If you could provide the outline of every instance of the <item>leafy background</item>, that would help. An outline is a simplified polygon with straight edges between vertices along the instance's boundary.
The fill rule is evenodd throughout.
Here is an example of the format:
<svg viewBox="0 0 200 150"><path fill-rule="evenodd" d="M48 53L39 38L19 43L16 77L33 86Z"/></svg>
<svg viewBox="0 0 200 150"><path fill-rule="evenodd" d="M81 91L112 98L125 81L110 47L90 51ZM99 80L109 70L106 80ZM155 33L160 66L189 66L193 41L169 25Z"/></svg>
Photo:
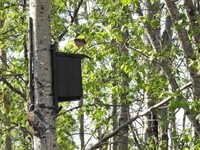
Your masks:
<svg viewBox="0 0 200 150"><path fill-rule="evenodd" d="M179 88L192 80L189 72L188 67L193 66L199 74L199 54L195 51L199 48L199 44L193 42L194 51L197 53L196 60L190 60L189 65L186 59L182 46L177 34L177 28L184 26L188 34L188 38L192 41L193 36L199 34L199 28L189 28L190 21L185 14L185 6L180 0L176 3L182 18L170 27L172 34L170 42L163 48L159 51L155 51L150 42L144 39L147 32L145 25L146 21L154 32L160 27L160 34L154 35L159 37L164 31L168 13L165 4L161 3L157 6L158 1L148 1L152 8L153 17L150 21L145 12L145 4L137 0L130 0L114 1L102 0L96 1L90 0L76 2L71 0L66 1L60 0L52 0L52 43L59 42L60 46L60 50L69 53L79 53L88 55L92 59L84 59L82 62L82 71L84 95L83 102L83 106L79 107L79 102L70 102L60 103L63 107L57 119L57 138L59 149L80 149L79 132L80 123L84 125L85 148L88 148L106 135L110 133L119 126L122 118L122 109L127 108L128 119L145 110L147 102L149 106L151 106L170 96L172 99L169 104L165 105L167 108L167 113L163 116L160 111L162 108L156 110L158 114L163 117L159 121L159 125L164 128L168 127L171 134L171 144L176 149L182 149L199 148L199 138L193 138L193 129L186 116L183 112L183 109L191 109L193 114L198 114L200 106L199 101L195 99L191 89L175 92L171 85L172 81L166 74L161 66L163 60L170 70ZM12 148L17 150L32 149L31 134L26 117L25 107L26 103L29 99L28 72L28 18L29 14L28 5L24 6L21 2L14 0L1 0L0 5L0 20L2 23L0 29L0 50L6 52L7 56L7 68L3 69L4 64L1 57L0 79L1 87L1 91L0 95L2 99L5 94L9 97L10 103L10 111L6 112L2 101L0 116L0 149L5 149L5 141L6 137L11 137L12 141ZM143 116L131 124L128 131L129 136L128 143L129 149L134 149L143 148L154 149L155 147L152 140L144 141L145 127L145 121ZM87 44L82 48L78 49L74 43L74 38L78 35L86 40ZM111 139L101 148L105 148L112 144ZM199 14L197 13L196 27L199 25ZM9 126L6 125L7 118L11 118ZM166 146L166 141L161 141L160 145ZM143 16L139 13L140 8L144 12ZM84 122L81 122L81 116L84 116ZM150 97L150 101L146 101L146 97ZM164 39L160 39L159 43Z"/></svg>

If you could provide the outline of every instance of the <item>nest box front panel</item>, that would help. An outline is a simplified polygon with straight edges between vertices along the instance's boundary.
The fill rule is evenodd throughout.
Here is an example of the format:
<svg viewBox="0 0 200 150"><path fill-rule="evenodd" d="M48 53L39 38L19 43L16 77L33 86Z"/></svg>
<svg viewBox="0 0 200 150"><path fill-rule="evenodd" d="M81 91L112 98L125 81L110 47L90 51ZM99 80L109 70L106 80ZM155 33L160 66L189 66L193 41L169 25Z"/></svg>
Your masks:
<svg viewBox="0 0 200 150"><path fill-rule="evenodd" d="M61 101L79 100L82 96L83 94L82 89L82 85L81 66L81 58L71 57L61 56L57 56L56 59L57 85L58 90L57 93L58 97L58 101L63 102Z"/></svg>

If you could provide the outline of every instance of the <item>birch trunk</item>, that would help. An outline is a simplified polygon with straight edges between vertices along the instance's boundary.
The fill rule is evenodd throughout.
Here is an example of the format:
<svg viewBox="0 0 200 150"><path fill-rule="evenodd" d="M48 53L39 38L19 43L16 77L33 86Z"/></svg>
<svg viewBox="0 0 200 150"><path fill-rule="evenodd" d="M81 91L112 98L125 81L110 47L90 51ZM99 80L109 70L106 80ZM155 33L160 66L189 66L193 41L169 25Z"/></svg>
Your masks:
<svg viewBox="0 0 200 150"><path fill-rule="evenodd" d="M52 87L51 64L51 55L50 51L51 43L51 0L30 0L30 17L33 23L33 33L32 37L33 41L32 40L33 46L33 63L34 85L34 110L30 111L27 117L30 123L33 130L33 134L34 150L57 150L56 133L56 117L55 109L53 105Z"/></svg>

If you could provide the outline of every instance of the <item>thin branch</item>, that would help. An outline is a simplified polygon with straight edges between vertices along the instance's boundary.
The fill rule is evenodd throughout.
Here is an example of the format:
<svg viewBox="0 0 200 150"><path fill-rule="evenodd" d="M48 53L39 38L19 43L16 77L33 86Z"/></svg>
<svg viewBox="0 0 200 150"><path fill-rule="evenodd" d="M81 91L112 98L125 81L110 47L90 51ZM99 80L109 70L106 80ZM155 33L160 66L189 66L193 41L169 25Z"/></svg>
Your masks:
<svg viewBox="0 0 200 150"><path fill-rule="evenodd" d="M21 74L6 74L4 75L0 75L0 78L2 78L2 76L5 77L18 77L23 75Z"/></svg>
<svg viewBox="0 0 200 150"><path fill-rule="evenodd" d="M79 0L81 1L79 2L77 7L75 11L74 10L74 14L72 18L71 19L71 24L73 24L75 20L75 19L77 16L81 6L83 4L83 0ZM69 28L68 26L63 32L63 34L62 32L60 36L59 37L59 41L63 40L62 39L68 31L68 27ZM70 14L70 16L71 16L71 15Z"/></svg>
<svg viewBox="0 0 200 150"><path fill-rule="evenodd" d="M32 138L32 133L25 127L21 126L19 123L11 122L10 123L14 125L12 126L10 126L10 127L6 129L1 132L2 134L7 131L10 131L18 127L20 129L25 132L27 132ZM8 122L3 122L6 123Z"/></svg>
<svg viewBox="0 0 200 150"><path fill-rule="evenodd" d="M82 107L83 106L78 106L74 107L63 112L57 115L57 117L65 114L66 113L74 110Z"/></svg>
<svg viewBox="0 0 200 150"><path fill-rule="evenodd" d="M6 65L7 68L9 68L8 64L7 64L5 59L1 56L0 57L0 58L4 65Z"/></svg>
<svg viewBox="0 0 200 150"><path fill-rule="evenodd" d="M32 131L30 131L25 127L19 126L19 127L22 131L27 132L32 138L33 136L34 135L30 132Z"/></svg>
<svg viewBox="0 0 200 150"><path fill-rule="evenodd" d="M26 100L26 95L19 90L17 89L8 82L5 78L1 77L0 80L0 81L4 81L2 82L4 83L14 92L19 95L25 100Z"/></svg>
<svg viewBox="0 0 200 150"><path fill-rule="evenodd" d="M190 26L190 28L194 31L196 31L199 27L197 19L197 14L195 8L195 7L192 0L184 0L184 3L187 15L189 20ZM195 34L194 33L193 38L196 44L198 44L200 40L200 34L198 33L199 34ZM200 53L200 48L198 48L198 49Z"/></svg>
<svg viewBox="0 0 200 150"><path fill-rule="evenodd" d="M75 9L74 15L71 21L72 24L75 20L75 18L76 18L80 8L83 3L83 0L81 0L78 5L76 11Z"/></svg>
<svg viewBox="0 0 200 150"><path fill-rule="evenodd" d="M152 28L149 22L148 21L144 21L143 24L143 25L145 29L150 42L154 50L158 52L161 48L160 42L160 38L157 36L156 36L155 32ZM144 16L142 12L142 9L139 7L138 6L137 13L140 17L143 17Z"/></svg>
<svg viewBox="0 0 200 150"><path fill-rule="evenodd" d="M96 104L87 104L82 106L77 106L69 109L57 115L57 117L63 115L68 112L72 111L79 108L87 106L92 107L96 107L96 108L100 106ZM108 107L113 107L113 105L109 104L103 104L102 102L101 106ZM118 106L122 106L120 105L115 105Z"/></svg>
<svg viewBox="0 0 200 150"><path fill-rule="evenodd" d="M12 31L13 31L18 27L19 27L20 24L19 24L14 27L4 32L0 33L0 35L3 35L8 33L12 33ZM6 39L5 36L4 39ZM14 35L14 34L13 33L13 35ZM21 35L21 34L20 33L20 35Z"/></svg>
<svg viewBox="0 0 200 150"><path fill-rule="evenodd" d="M17 7L19 5L15 4L13 4L9 6L5 6L1 8L0 9L0 10L4 10L9 9L12 7Z"/></svg>
<svg viewBox="0 0 200 150"><path fill-rule="evenodd" d="M134 117L130 119L126 122L120 126L115 130L111 133L106 136L100 140L89 149L89 150L93 150L100 147L102 145L109 139L118 133L124 128L126 127L134 121L138 119L139 118L140 118L149 113L154 109L155 109L170 101L172 97L168 97L170 98L165 99L162 101L154 105L145 111L144 111L140 113ZM180 88L179 90L183 90L191 86L192 86L192 82L190 82Z"/></svg>
<svg viewBox="0 0 200 150"><path fill-rule="evenodd" d="M149 58L149 56L144 53L140 51L135 48L128 46L127 48L131 49L131 50L135 51L141 55L147 58Z"/></svg>

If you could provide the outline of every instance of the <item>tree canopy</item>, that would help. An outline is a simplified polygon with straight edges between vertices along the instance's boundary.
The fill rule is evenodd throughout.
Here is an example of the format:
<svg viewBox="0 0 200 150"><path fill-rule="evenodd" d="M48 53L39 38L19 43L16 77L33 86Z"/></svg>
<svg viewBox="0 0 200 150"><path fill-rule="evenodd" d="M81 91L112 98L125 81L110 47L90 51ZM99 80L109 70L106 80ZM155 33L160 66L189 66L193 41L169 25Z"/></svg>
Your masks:
<svg viewBox="0 0 200 150"><path fill-rule="evenodd" d="M182 0L176 1L166 0L162 1L154 0L146 0L142 1L136 0L101 0L97 1L91 0L68 1L58 0L51 0L51 31L52 43L58 43L60 52L84 54L92 58L82 60L82 78L84 95L82 100L77 101L58 103L62 108L58 115L56 124L58 149L110 149L117 150L130 149L199 149L200 126L199 122L200 94L200 67L199 63L200 41L200 14L200 2L191 0ZM29 94L28 60L29 50L28 34L29 4L27 0L1 0L0 5L0 93L2 99L0 107L0 122L1 130L0 149L5 149L10 139L12 149L32 149L32 132L29 127L25 112L26 102L30 99ZM83 45L77 46L74 41L76 39L85 39Z"/></svg>

